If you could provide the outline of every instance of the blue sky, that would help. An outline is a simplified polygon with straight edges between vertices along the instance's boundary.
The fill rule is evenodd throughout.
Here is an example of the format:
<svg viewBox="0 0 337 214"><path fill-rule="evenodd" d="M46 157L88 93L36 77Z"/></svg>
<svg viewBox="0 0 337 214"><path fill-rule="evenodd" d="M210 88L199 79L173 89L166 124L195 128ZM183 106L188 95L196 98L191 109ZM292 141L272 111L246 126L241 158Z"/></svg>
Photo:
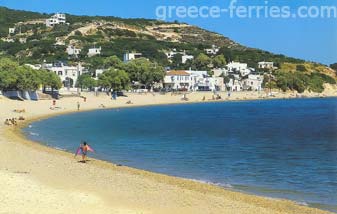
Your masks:
<svg viewBox="0 0 337 214"><path fill-rule="evenodd" d="M320 62L326 64L337 62L337 18L278 19L266 18L230 18L225 14L218 18L180 18L175 16L168 20L177 20L202 27L209 30L220 33L244 45L249 46L308 60ZM127 18L156 18L156 7L161 6L218 6L222 8L228 7L230 0L210 0L206 1L184 0L130 0L126 1L110 0L0 0L0 5L15 9L20 9L32 11L52 13L55 12L63 12L80 15L105 15L122 17ZM295 9L301 5L308 6L316 6L325 5L337 7L337 0L317 0L313 1L303 0L269 0L266 4L264 0L238 0L237 5L247 5L290 6Z"/></svg>

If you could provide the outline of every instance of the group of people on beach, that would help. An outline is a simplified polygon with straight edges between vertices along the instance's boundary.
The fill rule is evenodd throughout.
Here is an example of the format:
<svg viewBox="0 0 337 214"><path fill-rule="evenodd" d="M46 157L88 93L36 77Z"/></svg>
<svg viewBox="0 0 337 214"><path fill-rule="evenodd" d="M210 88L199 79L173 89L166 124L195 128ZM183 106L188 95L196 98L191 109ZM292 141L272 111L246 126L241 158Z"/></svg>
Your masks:
<svg viewBox="0 0 337 214"><path fill-rule="evenodd" d="M13 126L11 125L16 126L18 124L17 120L24 120L26 119L22 116L18 117L20 118L11 118L5 119L4 124L8 126Z"/></svg>

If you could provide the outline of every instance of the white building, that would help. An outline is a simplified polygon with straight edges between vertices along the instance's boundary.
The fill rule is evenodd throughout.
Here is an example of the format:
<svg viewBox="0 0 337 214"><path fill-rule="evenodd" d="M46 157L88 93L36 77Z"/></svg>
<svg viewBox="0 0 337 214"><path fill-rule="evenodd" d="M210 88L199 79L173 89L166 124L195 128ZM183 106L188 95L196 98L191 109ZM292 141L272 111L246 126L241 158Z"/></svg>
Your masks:
<svg viewBox="0 0 337 214"><path fill-rule="evenodd" d="M164 83L163 81L164 88L177 90L182 89L189 90L192 84L192 79L190 74L183 70L173 70L167 72L164 78Z"/></svg>
<svg viewBox="0 0 337 214"><path fill-rule="evenodd" d="M226 65L228 72L229 73L239 73L242 75L240 76L245 76L251 73L252 69L247 67L249 66L245 63L235 62L230 62L230 63Z"/></svg>
<svg viewBox="0 0 337 214"><path fill-rule="evenodd" d="M25 66L29 66L31 68L35 70L38 70L42 68L42 65L40 64L34 64L36 65L29 64L25 64Z"/></svg>
<svg viewBox="0 0 337 214"><path fill-rule="evenodd" d="M263 62L258 62L258 68L263 69L274 69L274 63L272 62L267 62L261 61Z"/></svg>
<svg viewBox="0 0 337 214"><path fill-rule="evenodd" d="M264 75L250 74L246 79L242 80L243 89L245 90L260 91L262 90L263 76Z"/></svg>
<svg viewBox="0 0 337 214"><path fill-rule="evenodd" d="M19 42L22 44L25 44L27 42L27 38L19 38Z"/></svg>
<svg viewBox="0 0 337 214"><path fill-rule="evenodd" d="M199 90L202 91L224 90L223 78L213 77L208 76L206 71L181 70L171 70L173 71L168 71L165 77L164 78L164 88L176 90L197 91Z"/></svg>
<svg viewBox="0 0 337 214"><path fill-rule="evenodd" d="M248 68L248 65L245 63L235 62L231 62L226 65L226 66L229 72L231 72L240 71Z"/></svg>
<svg viewBox="0 0 337 214"><path fill-rule="evenodd" d="M168 52L165 52L165 56L166 55L168 59L172 59L174 56L178 54L185 55L185 51L181 52L179 52L175 49L172 50Z"/></svg>
<svg viewBox="0 0 337 214"><path fill-rule="evenodd" d="M2 41L10 43L14 43L15 42L14 39L6 37L0 39L2 40Z"/></svg>
<svg viewBox="0 0 337 214"><path fill-rule="evenodd" d="M15 27L11 28L9 28L9 34L14 34L15 32Z"/></svg>
<svg viewBox="0 0 337 214"><path fill-rule="evenodd" d="M69 88L74 88L76 84L78 78L81 74L89 72L88 71L86 68L82 67L80 63L76 66L68 66L61 62L57 62L59 63L45 64L43 64L42 67L43 68L55 73L56 74L59 76L62 82L64 87Z"/></svg>
<svg viewBox="0 0 337 214"><path fill-rule="evenodd" d="M185 53L182 57L182 63L185 64L187 60L193 60L194 58L194 56L190 55L186 55Z"/></svg>
<svg viewBox="0 0 337 214"><path fill-rule="evenodd" d="M209 55L216 55L219 51L220 50L219 47L215 46L217 45L212 45L212 48L208 49L205 49L205 52Z"/></svg>
<svg viewBox="0 0 337 214"><path fill-rule="evenodd" d="M66 22L66 15L61 13L57 13L50 17L51 18L46 19L46 26L48 27L52 27L59 24L65 24Z"/></svg>
<svg viewBox="0 0 337 214"><path fill-rule="evenodd" d="M125 53L123 57L123 61L126 62L128 62L135 59L140 58L142 57L142 53Z"/></svg>
<svg viewBox="0 0 337 214"><path fill-rule="evenodd" d="M101 47L97 48L93 47L95 48L90 48L88 51L87 56L90 57L97 55L100 55L101 53Z"/></svg>
<svg viewBox="0 0 337 214"><path fill-rule="evenodd" d="M76 56L76 57L80 54L81 50L82 49L79 49L72 45L69 45L66 50L67 54L70 56Z"/></svg>
<svg viewBox="0 0 337 214"><path fill-rule="evenodd" d="M230 79L229 83L227 84L227 88L228 87L230 91L241 91L243 90L243 86L241 81L237 79Z"/></svg>

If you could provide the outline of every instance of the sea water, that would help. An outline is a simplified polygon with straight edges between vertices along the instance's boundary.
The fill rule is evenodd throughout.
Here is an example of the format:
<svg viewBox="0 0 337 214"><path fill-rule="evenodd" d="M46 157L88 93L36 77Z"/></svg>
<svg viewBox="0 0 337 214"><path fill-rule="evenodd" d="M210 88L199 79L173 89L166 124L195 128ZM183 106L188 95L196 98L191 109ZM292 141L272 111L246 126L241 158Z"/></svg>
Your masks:
<svg viewBox="0 0 337 214"><path fill-rule="evenodd" d="M89 156L128 166L151 171L215 184L223 187L265 196L294 200L299 203L330 210L337 212L337 99L332 97L327 99L307 99L229 102L156 106L101 110L63 115L40 121L35 122L23 130L29 138L52 147L63 149L70 152L74 152L82 140L87 141L97 152Z"/></svg>

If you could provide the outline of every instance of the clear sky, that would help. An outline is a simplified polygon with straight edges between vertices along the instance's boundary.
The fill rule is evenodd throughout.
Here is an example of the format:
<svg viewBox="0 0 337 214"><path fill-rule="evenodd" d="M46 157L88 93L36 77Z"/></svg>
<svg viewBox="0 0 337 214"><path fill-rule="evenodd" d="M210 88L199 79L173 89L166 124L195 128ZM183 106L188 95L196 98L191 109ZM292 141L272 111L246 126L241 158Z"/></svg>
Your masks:
<svg viewBox="0 0 337 214"><path fill-rule="evenodd" d="M337 18L289 18L285 19L277 18L230 18L228 14L222 14L221 17L215 18L182 18L175 16L168 19L170 21L177 20L202 27L209 30L220 33L244 45L303 59L320 62L326 64L337 62ZM157 18L155 9L159 6L217 6L221 8L228 8L230 0L209 0L205 1L189 0L84 0L0 0L0 5L15 9L19 9L33 11L50 13L57 12L62 12L80 15L95 15L116 16L126 18ZM269 6L290 6L295 13L299 6L320 6L324 5L337 7L337 0L269 0L268 2L264 0L238 0L237 6L252 6L256 5Z"/></svg>

